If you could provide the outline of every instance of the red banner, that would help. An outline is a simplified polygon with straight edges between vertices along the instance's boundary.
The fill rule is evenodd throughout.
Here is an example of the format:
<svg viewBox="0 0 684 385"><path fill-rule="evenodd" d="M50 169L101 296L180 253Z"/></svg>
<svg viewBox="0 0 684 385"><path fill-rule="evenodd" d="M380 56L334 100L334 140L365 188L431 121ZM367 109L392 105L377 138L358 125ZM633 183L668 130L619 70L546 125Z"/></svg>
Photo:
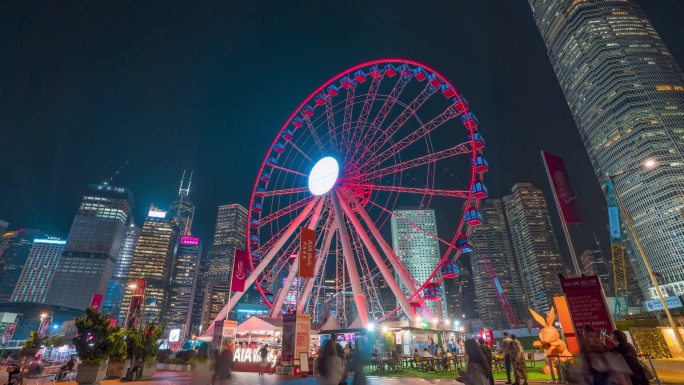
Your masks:
<svg viewBox="0 0 684 385"><path fill-rule="evenodd" d="M579 341L581 341L583 329L586 324L590 325L600 333L604 330L606 335L610 335L614 327L603 294L603 290L598 276L587 276L583 277L566 279L561 279L562 290L566 296L568 306L576 334Z"/></svg>
<svg viewBox="0 0 684 385"><path fill-rule="evenodd" d="M233 272L231 282L231 291L244 292L248 269L249 259L249 254L244 250L235 249L235 253L233 267Z"/></svg>
<svg viewBox="0 0 684 385"><path fill-rule="evenodd" d="M11 341L14 332L16 327L16 323L9 323L7 327L3 333L2 338L2 342L3 344L8 342Z"/></svg>
<svg viewBox="0 0 684 385"><path fill-rule="evenodd" d="M91 301L90 308L96 312L99 312L103 297L103 295L98 293L94 293L92 298Z"/></svg>
<svg viewBox="0 0 684 385"><path fill-rule="evenodd" d="M142 311L145 288L146 283L145 280L138 279L132 284L128 286L134 289L133 290L131 300L128 311L127 316L125 323L125 329L128 330L133 329L137 329L142 319Z"/></svg>
<svg viewBox="0 0 684 385"><path fill-rule="evenodd" d="M548 177L550 181L564 221L568 223L575 223L580 221L576 208L577 195L570 181L564 160L562 157L543 151L542 152L543 159L547 170Z"/></svg>
<svg viewBox="0 0 684 385"><path fill-rule="evenodd" d="M302 226L300 234L299 264L299 278L314 278L315 253L316 237L315 231Z"/></svg>

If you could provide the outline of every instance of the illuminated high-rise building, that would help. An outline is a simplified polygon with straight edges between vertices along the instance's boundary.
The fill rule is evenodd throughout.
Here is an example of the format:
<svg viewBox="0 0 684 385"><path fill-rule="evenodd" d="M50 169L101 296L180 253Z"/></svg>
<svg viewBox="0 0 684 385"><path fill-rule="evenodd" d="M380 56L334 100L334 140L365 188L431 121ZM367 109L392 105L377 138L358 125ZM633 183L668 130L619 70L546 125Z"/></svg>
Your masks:
<svg viewBox="0 0 684 385"><path fill-rule="evenodd" d="M437 238L435 238L438 234L436 222L435 211L428 209L399 209L394 211L391 220L391 232L394 252L413 277L419 282L425 282L440 262L441 255ZM439 308L441 304L441 316L446 317L448 312L444 295L444 282L439 285L442 297L439 301L427 301L427 306L436 317L440 316ZM416 224L426 231L419 231L411 224ZM424 232L432 233L434 237ZM405 220L397 220L398 217Z"/></svg>
<svg viewBox="0 0 684 385"><path fill-rule="evenodd" d="M39 230L27 229L21 229L4 233L0 247L2 251L0 254L0 302L9 302L22 273L25 265L29 258L34 244L34 240L48 237L45 233Z"/></svg>
<svg viewBox="0 0 684 385"><path fill-rule="evenodd" d="M11 302L31 302L44 303L49 288L51 283L60 258L66 244L66 241L57 238L49 237L45 239L34 239L33 244L30 250L28 257L19 277L18 281L11 296Z"/></svg>
<svg viewBox="0 0 684 385"><path fill-rule="evenodd" d="M609 1L567 1L529 0L536 23L547 48L549 57L600 183L608 183L608 176L628 172L615 178L615 183L627 209L634 221L634 226L653 271L657 272L663 291L679 295L684 293L684 155L684 73L640 7L633 0ZM625 246L642 290L647 299L656 298L655 290L630 232L625 232ZM657 164L648 170L641 166L648 160L654 160Z"/></svg>
<svg viewBox="0 0 684 385"><path fill-rule="evenodd" d="M230 281L208 281L205 288L200 321L200 325L201 331L205 331L223 308L230 298Z"/></svg>
<svg viewBox="0 0 684 385"><path fill-rule="evenodd" d="M522 290L519 298L522 298L526 308L531 308L539 313L546 313L553 302L553 295L562 294L558 273L568 275L568 270L562 259L559 248L551 223L547 204L542 191L527 183L516 183L512 189L513 194L503 197L508 228L516 257L516 263Z"/></svg>
<svg viewBox="0 0 684 385"><path fill-rule="evenodd" d="M134 253L129 275L129 282L140 279L145 281L143 310L145 322L154 319L161 320L166 311L175 248L178 240L178 226L175 217L170 214L151 205L148 215L143 225ZM125 290L120 313L120 319L124 319L128 312L134 288L127 286Z"/></svg>
<svg viewBox="0 0 684 385"><path fill-rule="evenodd" d="M524 293L521 289L515 264L515 257L512 246L501 200L497 199L482 200L478 210L482 216L482 225L472 227L469 240L473 250L470 254L479 317L487 327L495 329L504 329L510 327L497 294L499 289L489 276L483 258L487 258L496 275L500 286L518 320L528 313L520 299L524 297Z"/></svg>
<svg viewBox="0 0 684 385"><path fill-rule="evenodd" d="M601 250L585 250L582 254L579 261L583 272L586 276L594 275L598 276L602 285L606 296L614 296L612 268L612 263L607 263L603 257Z"/></svg>
<svg viewBox="0 0 684 385"><path fill-rule="evenodd" d="M195 210L195 206L189 198L190 187L192 180L192 171L190 175L189 181L186 187L183 187L185 175L185 171L184 170L177 198L174 201L170 206L169 213L176 218L177 223L178 221L179 232L181 235L190 236Z"/></svg>
<svg viewBox="0 0 684 385"><path fill-rule="evenodd" d="M192 324L196 324L200 317L203 321L207 310L205 306L205 292L209 281L230 281L232 276L232 269L235 251L237 249L246 249L246 234L247 210L239 204L219 205L217 215L216 226L211 247L209 251L200 263L200 272L196 290L194 312ZM249 293L251 288L247 288Z"/></svg>
<svg viewBox="0 0 684 385"><path fill-rule="evenodd" d="M120 315L121 306L125 289L129 281L129 275L135 249L140 235L141 229L132 222L125 230L124 239L117 258L112 279L109 284L109 287L102 308L102 312L111 315L115 317Z"/></svg>
<svg viewBox="0 0 684 385"><path fill-rule="evenodd" d="M185 336L191 332L190 328L192 320L193 309L197 278L199 274L199 266L202 250L202 246L199 238L190 236L181 236L179 241L178 250L175 258L171 280L166 319L169 330L177 328L182 329Z"/></svg>
<svg viewBox="0 0 684 385"><path fill-rule="evenodd" d="M89 185L74 219L65 248L59 262L45 302L49 304L84 310L90 305L94 294L106 295L128 223L133 202L133 196L129 189L103 184Z"/></svg>

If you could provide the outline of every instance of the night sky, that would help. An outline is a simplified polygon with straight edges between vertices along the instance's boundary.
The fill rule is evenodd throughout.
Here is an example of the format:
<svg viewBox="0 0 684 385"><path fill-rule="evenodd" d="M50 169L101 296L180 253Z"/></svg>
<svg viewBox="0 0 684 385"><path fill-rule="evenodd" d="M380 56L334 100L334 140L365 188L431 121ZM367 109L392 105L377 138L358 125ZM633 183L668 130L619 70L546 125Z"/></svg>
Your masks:
<svg viewBox="0 0 684 385"><path fill-rule="evenodd" d="M488 143L485 153L491 168L485 179L492 198L507 195L515 182L529 182L549 192L539 152L541 148L567 157L572 180L580 196L585 222L574 230L577 253L594 246L593 233L608 242L603 196L525 0L396 1L266 1L180 2L6 1L0 3L0 153L3 167L0 176L0 217L10 222L10 228L40 228L55 236L66 237L86 184L107 181L127 159L129 163L111 184L132 188L136 201L135 214L140 224L151 202L165 209L175 196L183 169L196 171L190 195L197 207L193 232L210 243L218 204L238 202L246 206L261 160L284 121L310 92L334 75L360 62L385 57L402 57L423 62L441 72L466 96ZM644 0L640 3L679 63L684 65L684 43L681 26L684 3L677 0Z"/></svg>

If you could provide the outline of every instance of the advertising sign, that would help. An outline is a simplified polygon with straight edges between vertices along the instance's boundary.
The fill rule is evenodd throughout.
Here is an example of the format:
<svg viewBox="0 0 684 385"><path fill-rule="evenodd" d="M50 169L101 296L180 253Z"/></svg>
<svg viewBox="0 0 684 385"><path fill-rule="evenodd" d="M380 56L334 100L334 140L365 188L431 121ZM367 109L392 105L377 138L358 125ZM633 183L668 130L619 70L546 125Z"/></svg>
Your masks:
<svg viewBox="0 0 684 385"><path fill-rule="evenodd" d="M296 314L296 327L295 350L294 357L299 357L300 353L309 353L310 338L310 334L311 316L308 314Z"/></svg>
<svg viewBox="0 0 684 385"><path fill-rule="evenodd" d="M51 321L51 319L50 318L46 318L41 320L41 322L39 330L39 335L41 338L49 336L48 335L50 325Z"/></svg>
<svg viewBox="0 0 684 385"><path fill-rule="evenodd" d="M543 151L542 155L552 187L561 211L564 221L570 223L575 223L580 221L576 208L577 195L570 181L564 160L562 157Z"/></svg>
<svg viewBox="0 0 684 385"><path fill-rule="evenodd" d="M169 342L178 342L180 341L181 329L171 329L169 332Z"/></svg>
<svg viewBox="0 0 684 385"><path fill-rule="evenodd" d="M658 300L654 300L644 301L643 304L644 308L648 311L665 310L660 299L656 299ZM679 308L683 306L680 298L675 296L665 298L666 305L668 309Z"/></svg>
<svg viewBox="0 0 684 385"><path fill-rule="evenodd" d="M621 237L619 214L618 207L608 207L608 213L610 233L611 239L620 239Z"/></svg>
<svg viewBox="0 0 684 385"><path fill-rule="evenodd" d="M608 336L614 328L613 323L604 298L600 281L598 276L587 276L583 277L566 279L561 279L562 290L566 296L569 309L575 331L580 342L582 338L582 331L585 325L590 325L600 332L603 328Z"/></svg>
<svg viewBox="0 0 684 385"><path fill-rule="evenodd" d="M299 264L299 276L302 278L313 278L314 276L315 255L316 235L315 231L302 226L300 234Z"/></svg>
<svg viewBox="0 0 684 385"><path fill-rule="evenodd" d="M16 323L10 323L4 331L2 337L2 342L3 344L8 342L11 341L12 337L16 327Z"/></svg>
<svg viewBox="0 0 684 385"><path fill-rule="evenodd" d="M137 279L133 285L133 291L127 315L125 326L126 330L134 329L138 327L141 320L143 303L145 290L145 280Z"/></svg>
<svg viewBox="0 0 684 385"><path fill-rule="evenodd" d="M91 301L90 308L96 312L99 312L103 297L103 295L98 293L94 293L92 298Z"/></svg>
<svg viewBox="0 0 684 385"><path fill-rule="evenodd" d="M233 271L231 283L231 291L244 292L245 288L245 284L246 280L249 261L249 254L244 250L235 249L235 254L233 266Z"/></svg>
<svg viewBox="0 0 684 385"><path fill-rule="evenodd" d="M283 335L282 346L282 362L290 362L294 360L294 355L296 339L296 323L297 319L296 314L284 314L283 317L283 330L282 337Z"/></svg>

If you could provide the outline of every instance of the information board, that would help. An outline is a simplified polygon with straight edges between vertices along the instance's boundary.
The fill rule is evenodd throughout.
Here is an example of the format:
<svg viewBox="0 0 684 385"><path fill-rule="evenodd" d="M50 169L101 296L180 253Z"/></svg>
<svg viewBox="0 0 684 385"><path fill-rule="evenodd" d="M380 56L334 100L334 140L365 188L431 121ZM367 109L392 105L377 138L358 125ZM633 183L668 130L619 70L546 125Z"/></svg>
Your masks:
<svg viewBox="0 0 684 385"><path fill-rule="evenodd" d="M583 328L587 325L590 325L600 333L603 328L608 336L614 328L613 322L607 307L600 281L597 275L567 279L561 279L562 290L566 296L569 310L578 339L581 341Z"/></svg>

